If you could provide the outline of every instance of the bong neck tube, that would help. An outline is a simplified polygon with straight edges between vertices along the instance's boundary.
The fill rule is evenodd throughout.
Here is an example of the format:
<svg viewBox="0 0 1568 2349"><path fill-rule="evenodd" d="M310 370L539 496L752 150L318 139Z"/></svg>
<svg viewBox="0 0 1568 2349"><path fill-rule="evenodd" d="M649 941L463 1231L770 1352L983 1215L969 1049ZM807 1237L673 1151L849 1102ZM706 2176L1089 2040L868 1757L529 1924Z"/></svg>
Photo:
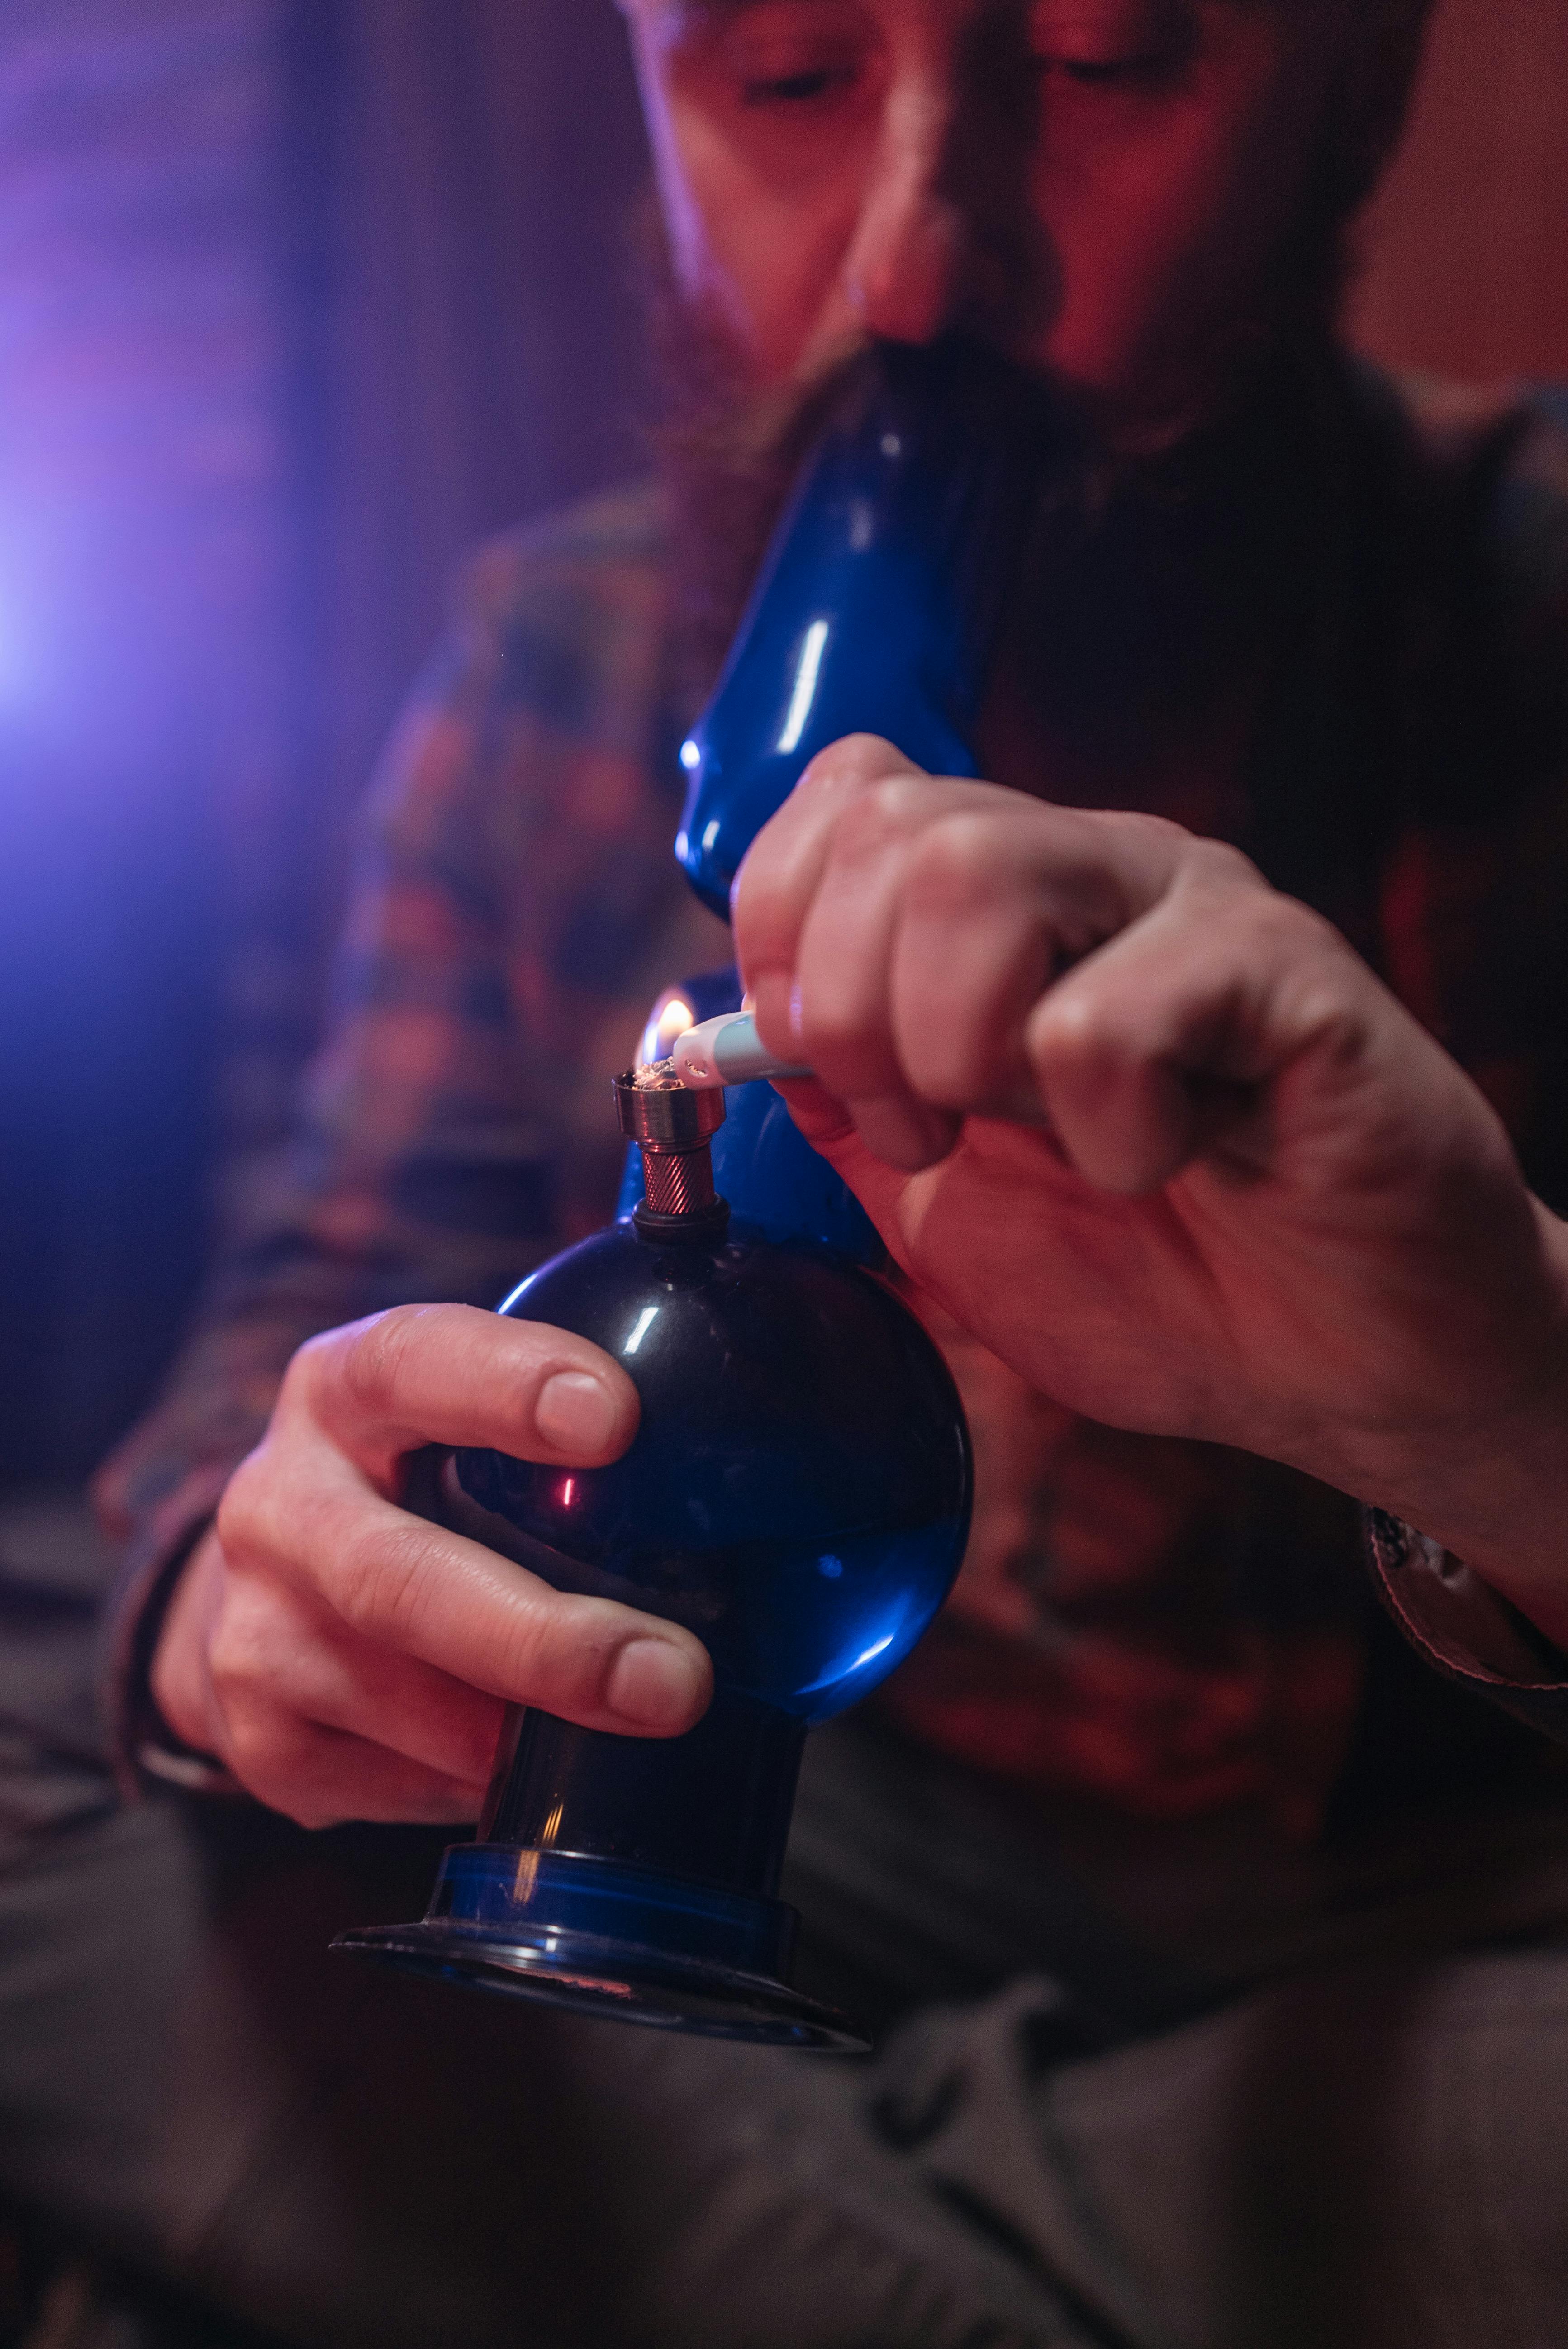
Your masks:
<svg viewBox="0 0 1568 2349"><path fill-rule="evenodd" d="M880 733L929 771L975 775L972 738L1006 601L1037 509L1039 486L1061 427L1048 395L1020 369L981 347L949 338L927 349L881 344L848 377L842 402L803 466L712 698L681 751L689 790L675 854L700 898L727 917L730 887L747 850L820 750L852 732Z"/></svg>

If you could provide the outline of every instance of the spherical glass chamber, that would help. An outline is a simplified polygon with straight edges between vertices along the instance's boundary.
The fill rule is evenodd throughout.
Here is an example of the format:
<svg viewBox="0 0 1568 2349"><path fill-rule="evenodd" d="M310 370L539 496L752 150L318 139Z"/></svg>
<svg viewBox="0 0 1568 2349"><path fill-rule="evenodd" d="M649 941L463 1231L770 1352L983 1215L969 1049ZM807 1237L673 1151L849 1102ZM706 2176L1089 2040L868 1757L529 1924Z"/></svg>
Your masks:
<svg viewBox="0 0 1568 2349"><path fill-rule="evenodd" d="M541 1468L492 1451L460 1451L443 1475L442 1516L562 1588L610 1598L687 1626L710 1651L719 1688L811 1723L861 1698L909 1652L942 1605L962 1559L970 1508L970 1459L962 1406L942 1355L911 1310L878 1278L815 1244L769 1241L738 1223L724 1232L650 1237L628 1217L556 1258L523 1282L501 1310L576 1331L622 1361L640 1392L640 1432L623 1460L593 1471Z"/></svg>

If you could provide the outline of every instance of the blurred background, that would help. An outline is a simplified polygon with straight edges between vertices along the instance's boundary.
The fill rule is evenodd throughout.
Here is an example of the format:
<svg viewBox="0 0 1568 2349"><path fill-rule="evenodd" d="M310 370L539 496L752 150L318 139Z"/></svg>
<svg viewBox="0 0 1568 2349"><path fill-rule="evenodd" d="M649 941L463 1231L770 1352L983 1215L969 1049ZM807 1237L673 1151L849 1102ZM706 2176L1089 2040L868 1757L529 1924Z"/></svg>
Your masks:
<svg viewBox="0 0 1568 2349"><path fill-rule="evenodd" d="M452 564L477 537L637 467L644 391L632 229L645 167L630 77L612 0L5 0L0 14L0 1505L70 1487L138 1410L176 1340L217 1218L280 1133L293 1077L310 1043L320 965L339 885L343 822L402 691L438 629ZM1562 0L1443 0L1412 135L1367 227L1354 332L1376 357L1470 379L1568 378L1568 16Z"/></svg>

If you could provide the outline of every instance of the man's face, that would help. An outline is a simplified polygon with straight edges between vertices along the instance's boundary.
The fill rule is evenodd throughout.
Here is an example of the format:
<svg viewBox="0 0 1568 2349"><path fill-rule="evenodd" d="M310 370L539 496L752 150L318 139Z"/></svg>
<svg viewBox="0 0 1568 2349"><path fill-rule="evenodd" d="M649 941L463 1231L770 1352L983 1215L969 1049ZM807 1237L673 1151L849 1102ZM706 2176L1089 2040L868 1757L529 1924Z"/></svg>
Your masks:
<svg viewBox="0 0 1568 2349"><path fill-rule="evenodd" d="M692 308L735 347L758 388L803 377L866 334L919 343L951 326L975 332L1076 394L1111 438L1129 448L1158 442L1201 414L1231 353L1270 308L1267 280L1305 200L1323 112L1357 0L623 0L630 16L677 284Z"/></svg>

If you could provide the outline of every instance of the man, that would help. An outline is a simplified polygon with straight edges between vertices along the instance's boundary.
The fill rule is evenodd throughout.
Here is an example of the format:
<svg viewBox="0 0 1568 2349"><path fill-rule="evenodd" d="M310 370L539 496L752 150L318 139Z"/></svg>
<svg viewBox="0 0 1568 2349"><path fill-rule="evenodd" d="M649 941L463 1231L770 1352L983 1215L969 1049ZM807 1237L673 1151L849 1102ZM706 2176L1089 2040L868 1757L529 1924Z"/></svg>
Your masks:
<svg viewBox="0 0 1568 2349"><path fill-rule="evenodd" d="M1537 1190L1568 1198L1562 1049L1565 455L1539 419L1479 414L1427 434L1331 348L1341 237L1398 125L1424 11L1398 0L630 0L674 276L671 321L697 356L707 409L684 444L676 541L696 543L677 602L659 499L611 501L480 565L459 640L392 754L348 939L348 995L315 1079L309 1155L274 1229L234 1268L164 1408L120 1456L108 1487L136 1535L117 1613L116 1692L128 1767L335 1831L315 1849L255 1813L180 1813L159 1854L220 1851L232 1878L179 1942L204 2019L159 2026L189 2064L229 2066L232 2143L192 2235L188 2151L123 2233L297 2337L945 2343L1522 2342L1550 2337L1565 2283L1554 2193L1568 2115L1560 2050L1564 1817L1544 1744L1414 1676L1359 1603L1352 1503L1369 1504L1385 1596L1428 1657L1553 1727L1567 1715L1568 1234ZM402 1462L431 1441L583 1466L617 1455L635 1427L625 1373L580 1340L474 1309L609 1205L602 1082L660 981L727 955L668 863L694 640L734 605L819 386L867 339L976 336L1040 376L1061 408L1065 441L983 717L986 784L944 782L865 740L824 754L751 854L736 893L736 943L766 1037L817 1070L791 1107L867 1204L965 1383L980 1458L977 1533L953 1609L871 1724L822 1741L799 1824L828 1965L907 2023L871 2075L695 2045L325 1987L312 1943L405 1848L335 1825L471 1819L506 1702L636 1736L678 1734L707 1701L707 1659L680 1628L546 1588L399 1508ZM206 2079L118 2102L165 2148L221 2141Z"/></svg>

